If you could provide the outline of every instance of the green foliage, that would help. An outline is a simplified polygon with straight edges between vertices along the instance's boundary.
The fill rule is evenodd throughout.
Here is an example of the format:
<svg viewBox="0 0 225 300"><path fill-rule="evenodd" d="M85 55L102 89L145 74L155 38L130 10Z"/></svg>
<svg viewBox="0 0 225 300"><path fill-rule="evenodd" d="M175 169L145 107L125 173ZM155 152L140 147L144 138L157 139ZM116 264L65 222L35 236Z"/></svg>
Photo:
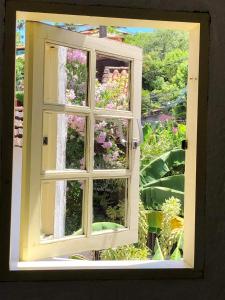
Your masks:
<svg viewBox="0 0 225 300"><path fill-rule="evenodd" d="M139 223L138 238L138 242L137 244L121 246L116 248L103 250L101 253L101 259L104 260L136 260L134 259L140 260L144 260L148 258L149 253L149 249L146 245L147 241L148 227L145 209L141 201L139 203Z"/></svg>
<svg viewBox="0 0 225 300"><path fill-rule="evenodd" d="M24 69L25 63L24 56L18 56L16 59L16 91L23 91L24 87Z"/></svg>
<svg viewBox="0 0 225 300"><path fill-rule="evenodd" d="M16 98L19 103L20 101L20 105L23 105L24 99L24 92L22 91L16 91Z"/></svg>
<svg viewBox="0 0 225 300"><path fill-rule="evenodd" d="M120 229L125 227L121 225L116 223L110 222L96 222L94 223L93 223L91 227L93 232L95 232L105 230L115 230ZM75 231L74 230L73 235L80 235L84 232L82 231L84 230L80 229Z"/></svg>
<svg viewBox="0 0 225 300"><path fill-rule="evenodd" d="M176 148L180 148L182 140L184 140L186 136L186 126L183 124L178 124L172 121L168 122L162 122L154 126L149 123L146 123L143 128L144 140L141 146L141 170L146 166L153 160L166 152Z"/></svg>
<svg viewBox="0 0 225 300"><path fill-rule="evenodd" d="M133 45L143 48L144 53L147 53L153 51L157 53L158 53L161 58L165 56L166 53L171 51L175 49L187 50L188 48L188 35L186 32L177 30L172 30L158 29L154 31L149 33L139 33L132 35L127 35L125 38L125 42L130 44Z"/></svg>
<svg viewBox="0 0 225 300"><path fill-rule="evenodd" d="M153 257L152 256L152 260L162 260L166 259L179 260L182 258L183 248L183 223L178 227L173 227L173 220L178 216L180 212L180 208L181 208L179 199L172 197L164 201L161 212L153 212L157 214L156 219L160 228L160 233L157 232L159 237L156 238Z"/></svg>
<svg viewBox="0 0 225 300"><path fill-rule="evenodd" d="M181 89L182 89L186 86L187 78L187 61L188 55L187 51L183 51L179 49L175 49L165 55L164 59L160 59L157 53L151 52L145 55L143 65L143 86L151 92L152 99L154 102L158 102L162 105L164 105L168 102L172 101L178 97Z"/></svg>
<svg viewBox="0 0 225 300"><path fill-rule="evenodd" d="M148 116L152 108L151 98L149 90L142 90L142 101L141 112L142 116Z"/></svg>
<svg viewBox="0 0 225 300"><path fill-rule="evenodd" d="M94 181L93 188L93 207L94 215L93 222L115 222L119 224L124 224L125 210L125 202L124 198L126 181L122 179L109 179L107 180L101 179Z"/></svg>
<svg viewBox="0 0 225 300"><path fill-rule="evenodd" d="M176 248L175 249L172 253L170 257L171 260L180 260L182 258L183 248L183 231L179 233L179 236Z"/></svg>
<svg viewBox="0 0 225 300"><path fill-rule="evenodd" d="M114 206L110 206L106 209L106 213L109 218L114 222L121 222L121 220L124 225L125 221L125 202L120 200L118 204Z"/></svg>
<svg viewBox="0 0 225 300"><path fill-rule="evenodd" d="M67 134L66 153L66 168L70 169L68 168L80 169L80 162L82 159L84 155L84 137L79 134L76 130L70 127L68 127Z"/></svg>
<svg viewBox="0 0 225 300"><path fill-rule="evenodd" d="M152 233L159 233L161 229L162 217L162 212L157 210L154 210L150 208L146 210L146 213L148 225L148 231Z"/></svg>
<svg viewBox="0 0 225 300"><path fill-rule="evenodd" d="M170 176L173 175L178 175L180 171L183 173L184 169L183 170L185 155L185 151L181 149L175 149L167 152L155 159L141 169L140 173L142 185L144 187L158 185L158 180L164 177ZM179 179L180 184L182 184L183 177L182 179L179 175L179 177L171 177L171 181L177 181ZM163 186L163 184L159 185L162 186L169 187L172 185L166 185L166 181ZM183 184L180 189L181 191L183 188ZM178 174L176 174L176 170L177 172Z"/></svg>
<svg viewBox="0 0 225 300"><path fill-rule="evenodd" d="M184 196L184 192L181 192L177 190L171 188L161 187L155 186L157 187L148 187L142 190L141 193L141 197L143 202L146 209L153 209L160 210L162 205L165 200L166 199L170 197L174 197L178 198L181 202L182 208L182 213L183 215Z"/></svg>
<svg viewBox="0 0 225 300"><path fill-rule="evenodd" d="M164 258L159 242L158 238L156 238L155 246L154 250L154 254L152 258L152 260L164 260Z"/></svg>
<svg viewBox="0 0 225 300"><path fill-rule="evenodd" d="M82 191L81 185L79 181L67 181L66 208L65 229L65 235L70 235L81 228L82 224L82 209L83 189Z"/></svg>
<svg viewBox="0 0 225 300"><path fill-rule="evenodd" d="M180 232L180 230L173 230L172 225L172 221L175 217L179 215L181 211L181 207L180 200L173 197L172 197L164 201L161 209L163 213L162 224L159 240L163 255L166 259L171 253L171 252L173 245L177 242Z"/></svg>
<svg viewBox="0 0 225 300"><path fill-rule="evenodd" d="M143 71L142 82L144 91L148 91L149 95L145 92L142 96L142 111L143 115L147 115L150 111L147 104L151 104L151 109L161 107L165 109L167 108L168 104L178 98L182 89L186 87L187 83L188 63L187 64L188 56L188 35L182 31L168 30L155 30L154 32L148 33L140 33L133 35L127 35L124 42L137 46L142 47L144 55L143 60ZM180 114L178 117L184 119L185 115ZM173 115L177 117L176 111L172 111ZM186 94L184 98L184 104L186 101ZM151 99L148 103L147 99Z"/></svg>

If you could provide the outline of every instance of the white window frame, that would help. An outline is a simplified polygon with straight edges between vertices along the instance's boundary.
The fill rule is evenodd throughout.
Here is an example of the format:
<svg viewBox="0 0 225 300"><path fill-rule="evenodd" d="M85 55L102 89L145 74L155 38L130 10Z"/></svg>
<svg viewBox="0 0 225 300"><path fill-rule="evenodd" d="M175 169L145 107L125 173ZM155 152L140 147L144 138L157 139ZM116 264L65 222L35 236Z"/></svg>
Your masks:
<svg viewBox="0 0 225 300"><path fill-rule="evenodd" d="M51 26L35 22L26 22L26 36L25 97L23 163L23 168L21 226L21 246L20 259L24 261L50 258L54 256L71 255L77 252L105 249L137 242L138 238L138 213L139 191L139 165L140 149L132 147L132 141L139 141L138 123L141 117L141 97L142 49L124 44L105 39L99 39ZM43 113L49 111L53 113L73 113L87 117L87 141L86 150L87 170L42 170L42 159L44 147L42 143L43 139ZM71 235L63 238L41 241L40 239L41 227L40 216L42 212L40 189L42 183L56 179L75 180L84 180L84 199L83 203L84 235L80 236ZM45 74L45 62L52 60L48 55L48 44L68 47L88 51L89 55L89 82L88 101L89 107L49 103L49 95L46 96L46 90L51 82L53 92L59 90L57 77L54 86L51 79L52 74ZM95 108L96 53L102 53L106 55L130 61L130 111L124 111ZM114 179L126 179L128 184L127 209L127 226L122 229L95 232L91 232L92 216L92 192L94 179ZM128 157L129 165L128 169L115 169L97 170L93 169L94 151L94 130L96 118L125 119L129 121L128 130ZM48 212L50 218L53 213L50 208ZM50 97L57 97L57 95L50 95Z"/></svg>
<svg viewBox="0 0 225 300"><path fill-rule="evenodd" d="M190 104L189 113L194 112L199 118L200 114L197 111L199 103L203 115L206 111L207 88L206 88L207 79L208 29L209 19L208 15L203 13L192 13L155 12L148 10L115 9L94 7L88 8L71 6L64 4L57 4L52 9L50 4L29 4L21 2L12 2L7 4L6 25L9 30L6 34L6 50L9 46L14 47L14 42L10 40L10 36L15 34L14 23L11 23L14 18L36 21L40 21L44 19L58 22L77 23L86 23L95 25L115 25L134 26L185 30L189 32L190 40L190 51L193 55L189 57L188 97L191 101ZM19 262L19 260L10 260L10 270L22 271L31 269L36 270L92 269L134 269L149 269L149 272L139 272L123 271L121 278L178 278L183 277L188 278L201 276L204 253L202 246L202 238L200 239L203 218L201 212L195 211L196 201L196 197L191 197L185 207L185 217L188 221L185 225L184 257L183 261L177 262L168 261L127 262L87 262L84 267L82 262L78 265L74 262L54 262ZM45 279L52 277L49 273L40 272L27 275L19 272L17 276L8 271L7 262L5 262L1 274L1 278L11 280L14 278L21 278L22 274L25 280ZM8 68L12 52L7 55L7 50L4 58L6 58L5 71L6 76L4 93L5 97L4 106L7 112L11 114L10 110L11 106L7 109L8 97L13 99L14 95L9 89L10 84L7 83L7 78L11 78L12 67ZM192 128L192 142L193 150L192 162L195 172L196 168L197 127L195 122L196 117L188 119L190 123L194 122ZM200 193L204 193L204 180L198 180L198 200L197 207L204 208L204 198ZM11 173L7 171L7 162L5 162L3 168L6 172L5 177L5 183L3 187L7 195L11 195L7 185L10 180ZM117 273L109 273L95 273L95 278L117 278ZM195 196L196 188L196 173L189 172L194 176L188 188L194 191L190 194ZM7 238L3 242L3 247L7 248L5 252L7 257L8 244L7 235L7 223L1 233ZM197 85L199 69L199 47L201 45L201 80ZM74 272L71 278L84 278L87 273ZM205 121L203 117L198 125L198 130L204 130ZM198 147L204 147L205 143L204 135L198 142ZM204 162L205 152L201 151L201 159L198 154L198 161ZM15 206L19 210L18 204L12 203L12 217L15 213ZM172 274L168 269L176 269L179 268L185 269L181 272L175 271ZM195 253L196 248L195 237L197 231L197 245L199 252ZM198 100L198 87L199 85L202 98ZM54 278L61 278L62 273L55 273ZM3 150L3 157L9 157L7 151ZM10 142L10 136L7 138L7 132L4 136L6 141ZM157 273L150 269L164 269ZM196 171L205 175L205 169L202 165L202 172ZM195 228L195 222L191 223L192 220L197 221L199 226ZM12 231L11 233L11 246L14 242L15 236L12 240ZM8 208L8 204L4 204L4 208ZM113 18L116 14L119 18ZM12 222L18 224L14 219ZM195 85L190 84L195 81ZM188 271L193 268L193 272ZM10 215L6 210L7 216ZM8 128L8 122L5 127Z"/></svg>

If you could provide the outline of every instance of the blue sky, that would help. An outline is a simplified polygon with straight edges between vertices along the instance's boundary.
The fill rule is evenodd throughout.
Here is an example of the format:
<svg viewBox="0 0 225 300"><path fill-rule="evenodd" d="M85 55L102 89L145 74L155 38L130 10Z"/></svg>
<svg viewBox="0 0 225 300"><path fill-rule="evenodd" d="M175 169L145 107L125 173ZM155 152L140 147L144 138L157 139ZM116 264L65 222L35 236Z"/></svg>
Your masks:
<svg viewBox="0 0 225 300"><path fill-rule="evenodd" d="M152 32L155 30L152 28L147 28L131 27L125 27L126 31L127 32L131 34L140 33Z"/></svg>

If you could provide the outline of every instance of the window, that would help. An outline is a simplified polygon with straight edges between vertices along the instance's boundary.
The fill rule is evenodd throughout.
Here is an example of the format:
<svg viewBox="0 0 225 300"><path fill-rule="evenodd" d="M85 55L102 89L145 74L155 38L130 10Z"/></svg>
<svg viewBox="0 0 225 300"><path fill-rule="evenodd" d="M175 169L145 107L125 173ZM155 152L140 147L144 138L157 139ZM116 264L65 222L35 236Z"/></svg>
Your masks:
<svg viewBox="0 0 225 300"><path fill-rule="evenodd" d="M207 90L204 85L207 80L207 36L208 17L203 14L170 14L163 12L159 15L151 11L95 8L89 9L57 4L50 8L47 4L25 4L21 3L7 3L6 28L5 69L3 109L4 113L2 122L4 145L2 145L3 169L3 177L2 191L7 200L2 203L1 216L1 253L3 276L9 280L23 276L28 279L61 278L62 273L36 272L19 272L25 270L56 270L75 269L75 272L63 273L70 278L87 278L88 271L79 269L104 269L100 272L94 273L95 278L126 278L136 278L194 276L201 276L204 256L201 235L203 223L202 209L204 205L205 147L205 121ZM88 37L81 41L75 33L67 32L41 24L30 22L43 20L68 23L115 25L181 29L188 31L190 39L190 50L188 77L188 118L187 131L188 148L186 153L185 196L188 200L185 204L184 245L184 259L178 262L168 261L130 261L100 262L56 260L49 261L44 258L70 254L75 245L77 250L100 248L103 241L109 245L119 245L137 240L137 203L133 196L138 194L138 181L139 145L140 135L138 121L140 117L139 87L141 75L141 52L135 47L127 46L126 50L115 47L113 41L108 41L103 45L101 41L91 42ZM22 193L22 219L18 220L20 205L20 185L13 185L13 199L10 207L12 172L11 164L14 91L14 59L15 42L12 38L15 33L15 17L29 21L29 32L33 29L37 33L28 35L29 52L28 73L26 85L31 101L27 101L29 115L24 125L27 129L25 159L23 159L24 183ZM111 60L124 69L128 75L128 97L118 106L112 101L109 108L95 101L96 96L93 82L98 81L101 71L101 65ZM93 223L98 223L99 216L97 194L105 192L103 183L107 181L113 188L113 193L120 196L125 208L123 217L110 227L93 228ZM121 152L121 164L107 163L101 155L94 155L98 150L92 141L96 137L107 143L109 139L92 129L100 127L102 123L110 127L112 123L121 137L118 141ZM63 66L66 59L65 53L75 53L80 55L86 75L79 83L83 83L80 97L67 90L67 77ZM78 205L72 212L77 216L76 224L70 222L70 215L66 215L66 206L69 200L71 186L76 187L76 198ZM67 152L73 149L74 143L79 138L80 143L79 160L68 159ZM20 257L12 255L12 249L17 249L21 237ZM11 243L9 239L9 222L11 210ZM109 274L108 269L121 269ZM13 180L21 175L13 173ZM8 255L11 246L11 257L7 260ZM126 273L126 269L146 269L144 270L130 270ZM164 270L182 268L181 273L177 270ZM68 131L72 134L72 138L68 139ZM74 125L74 120L79 122L79 126ZM21 232L17 230L20 226L22 220ZM111 193L112 189L106 192Z"/></svg>
<svg viewBox="0 0 225 300"><path fill-rule="evenodd" d="M98 39L35 22L26 22L26 59L28 63L25 74L27 92L25 105L28 109L24 131L26 135L24 142L24 156L22 201L24 201L22 215L21 260L32 260L70 254L76 252L102 249L137 242L138 228L138 206L139 180L138 176L139 164L139 134L138 125L140 121L141 84L142 50L137 47L126 45L121 46L118 42ZM112 98L112 102L99 108L98 91L95 87L98 76L103 76L103 66L112 64L116 61L118 68L123 68L122 76L127 83L127 95L122 99ZM107 193L115 193L117 202L112 203L112 208L121 202L124 207L124 215L116 222L109 220L98 222L100 214L97 193L107 197ZM106 148L113 142L114 148L114 157L109 158L110 163L106 163L105 154L99 153L98 144L94 143L94 137L102 140L101 147ZM86 70L82 73L74 65L73 78L65 69L72 56L79 56L82 61L82 68ZM70 224L70 216L66 214L68 201L74 201L73 215L78 215L76 224ZM68 154L72 152L78 151L80 156ZM109 109L106 105L114 105L115 109ZM107 131L100 131L103 126ZM112 130L116 131L117 135L112 134ZM75 87L76 95L71 87Z"/></svg>

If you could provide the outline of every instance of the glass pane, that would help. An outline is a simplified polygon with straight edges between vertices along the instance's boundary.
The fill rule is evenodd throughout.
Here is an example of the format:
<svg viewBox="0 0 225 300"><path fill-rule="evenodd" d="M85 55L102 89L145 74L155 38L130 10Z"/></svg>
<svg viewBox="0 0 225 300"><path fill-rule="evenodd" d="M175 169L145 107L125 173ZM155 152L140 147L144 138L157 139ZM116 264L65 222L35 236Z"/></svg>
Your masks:
<svg viewBox="0 0 225 300"><path fill-rule="evenodd" d="M75 105L79 105L83 106L87 105L88 69L88 52L79 49L75 49L57 45L47 43L45 51L45 103L64 104Z"/></svg>
<svg viewBox="0 0 225 300"><path fill-rule="evenodd" d="M95 121L95 130L94 153L94 167L97 169L113 169L128 168L128 119L102 119Z"/></svg>
<svg viewBox="0 0 225 300"><path fill-rule="evenodd" d="M62 238L66 236L73 235L83 235L82 222L83 193L84 185L84 181L60 180L55 181L50 181L42 183L41 206L41 239L57 239Z"/></svg>
<svg viewBox="0 0 225 300"><path fill-rule="evenodd" d="M116 230L122 228L126 226L127 204L127 179L98 179L93 181L93 221L92 228L93 232L97 231L106 230Z"/></svg>
<svg viewBox="0 0 225 300"><path fill-rule="evenodd" d="M96 84L95 99L96 107L101 108L121 110L129 110L129 91L130 63L128 60L124 60L100 54L97 54L96 61Z"/></svg>
<svg viewBox="0 0 225 300"><path fill-rule="evenodd" d="M46 112L45 111L43 119L43 145L42 166L44 171L50 169L54 170L75 169L85 169L85 148L86 126L86 117L81 116L73 114L56 113Z"/></svg>

